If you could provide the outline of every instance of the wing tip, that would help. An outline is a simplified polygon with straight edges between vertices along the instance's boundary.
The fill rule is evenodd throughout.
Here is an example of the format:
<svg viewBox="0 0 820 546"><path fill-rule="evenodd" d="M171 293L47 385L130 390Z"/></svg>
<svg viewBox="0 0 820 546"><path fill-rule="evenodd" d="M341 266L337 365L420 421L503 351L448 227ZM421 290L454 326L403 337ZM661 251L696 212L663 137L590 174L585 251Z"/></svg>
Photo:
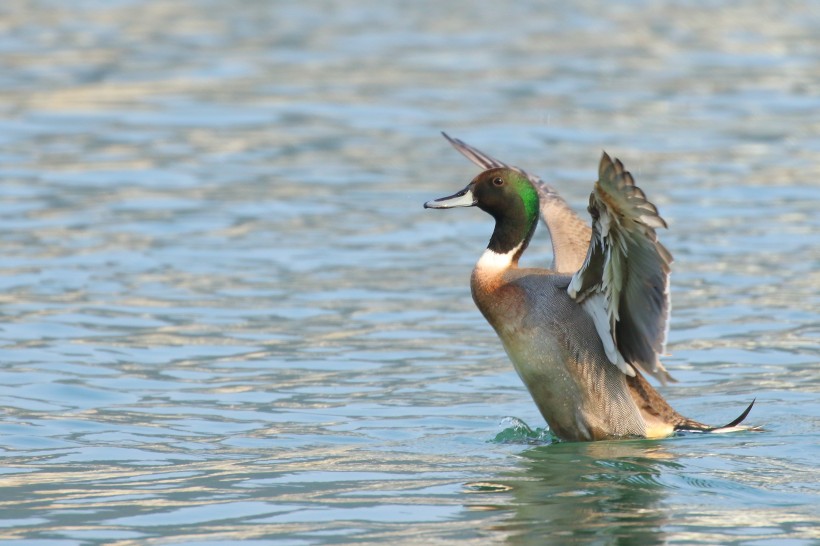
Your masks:
<svg viewBox="0 0 820 546"><path fill-rule="evenodd" d="M679 381L671 375L665 368L659 366L652 374L661 384L661 385L665 386L669 383L676 383Z"/></svg>
<svg viewBox="0 0 820 546"><path fill-rule="evenodd" d="M602 154L599 163L599 179L604 178L606 174L610 169L614 169L614 164L611 157L605 150L602 150Z"/></svg>
<svg viewBox="0 0 820 546"><path fill-rule="evenodd" d="M649 235L654 238L655 234L654 229L662 227L668 229L668 223L660 214L656 205L648 199L644 191L636 184L632 175L618 158L612 158L604 150L599 166L599 178L595 185L595 192L612 195L620 195L623 200L622 205L630 210L634 220L649 230ZM603 201L606 206L609 201Z"/></svg>

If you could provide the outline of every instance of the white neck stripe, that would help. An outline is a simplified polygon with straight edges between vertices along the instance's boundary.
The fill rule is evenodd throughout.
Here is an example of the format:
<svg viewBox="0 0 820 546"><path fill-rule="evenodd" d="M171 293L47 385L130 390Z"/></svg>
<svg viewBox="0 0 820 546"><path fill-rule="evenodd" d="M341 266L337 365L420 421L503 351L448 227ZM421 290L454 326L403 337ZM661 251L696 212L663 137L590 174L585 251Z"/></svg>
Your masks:
<svg viewBox="0 0 820 546"><path fill-rule="evenodd" d="M521 247L523 243L518 245L510 251L504 254L498 253L488 248L484 252L481 256L476 265L476 269L495 271L508 269L512 265L514 257Z"/></svg>

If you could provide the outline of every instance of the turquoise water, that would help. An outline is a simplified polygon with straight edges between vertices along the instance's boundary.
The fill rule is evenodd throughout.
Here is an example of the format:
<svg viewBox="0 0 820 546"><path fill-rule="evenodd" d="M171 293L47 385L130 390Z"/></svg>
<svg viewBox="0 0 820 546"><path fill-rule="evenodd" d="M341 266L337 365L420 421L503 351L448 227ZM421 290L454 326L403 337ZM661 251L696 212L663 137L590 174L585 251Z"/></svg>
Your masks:
<svg viewBox="0 0 820 546"><path fill-rule="evenodd" d="M0 95L1 247L0 278L0 542L21 545L432 543L441 544L820 544L820 401L820 162L820 12L812 2L604 3L501 3L261 2L78 1L4 2L0 8ZM766 432L588 444L554 443L497 340L469 299L469 271L488 240L491 221L478 210L423 211L422 202L461 189L477 171L438 135L440 129L542 176L583 212L602 148L622 159L671 225L661 238L675 256L668 368L680 382L660 389L678 410L716 425L732 420L755 397L750 421ZM540 230L525 260L532 265L549 263L549 239Z"/></svg>

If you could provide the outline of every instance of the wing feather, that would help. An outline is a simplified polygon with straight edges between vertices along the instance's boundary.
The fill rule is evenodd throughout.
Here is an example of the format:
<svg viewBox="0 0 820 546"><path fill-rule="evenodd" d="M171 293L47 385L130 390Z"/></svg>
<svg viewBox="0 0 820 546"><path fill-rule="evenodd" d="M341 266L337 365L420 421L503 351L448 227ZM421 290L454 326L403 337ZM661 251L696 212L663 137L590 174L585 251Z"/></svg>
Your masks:
<svg viewBox="0 0 820 546"><path fill-rule="evenodd" d="M673 380L659 360L659 355L664 352L670 307L669 279L672 256L658 240L655 229L667 226L654 205L649 201L619 160L613 160L604 152L599 167L599 178L591 195L588 209L593 219L592 236L584 263L573 276L568 288L569 295L579 302L593 319L609 360L630 375L630 366L635 366L663 382ZM613 354L612 345L618 350Z"/></svg>

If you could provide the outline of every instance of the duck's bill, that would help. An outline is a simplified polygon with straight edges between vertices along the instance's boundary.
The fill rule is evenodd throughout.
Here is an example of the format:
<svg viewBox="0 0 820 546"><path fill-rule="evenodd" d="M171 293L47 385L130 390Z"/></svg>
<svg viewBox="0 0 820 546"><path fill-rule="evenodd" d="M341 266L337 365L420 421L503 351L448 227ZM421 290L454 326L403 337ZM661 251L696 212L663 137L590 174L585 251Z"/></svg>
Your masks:
<svg viewBox="0 0 820 546"><path fill-rule="evenodd" d="M466 188L452 195L429 201L424 204L424 208L431 208L442 209L460 207L468 207L475 206L477 202L472 191L472 186L468 185Z"/></svg>

